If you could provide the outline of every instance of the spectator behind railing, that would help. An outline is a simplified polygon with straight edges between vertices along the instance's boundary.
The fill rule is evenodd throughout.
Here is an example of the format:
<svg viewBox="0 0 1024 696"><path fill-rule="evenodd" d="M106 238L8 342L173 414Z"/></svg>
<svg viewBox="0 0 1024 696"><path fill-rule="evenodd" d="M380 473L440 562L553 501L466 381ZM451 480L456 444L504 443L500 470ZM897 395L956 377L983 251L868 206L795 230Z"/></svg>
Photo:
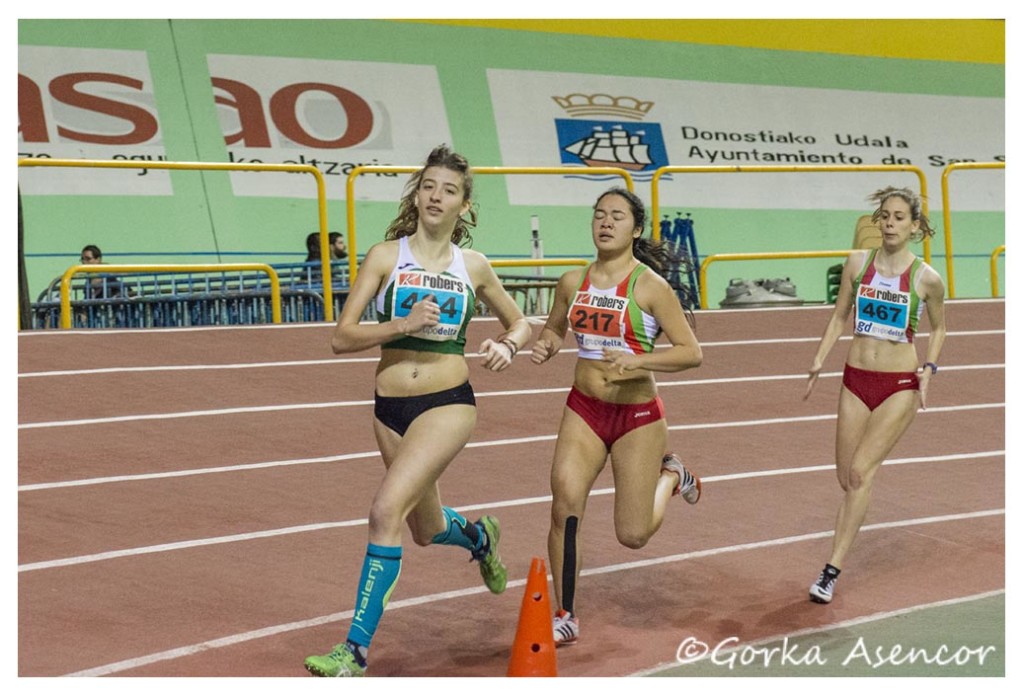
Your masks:
<svg viewBox="0 0 1024 696"><path fill-rule="evenodd" d="M77 273L72 277L71 296L75 326L92 328L123 327L145 328L171 326L228 325L270 322L270 290L267 273L262 272L186 271L166 271L144 270L137 270L120 277L110 273ZM322 321L325 317L321 261L317 259L273 265L282 287L282 318L284 322L305 321ZM62 276L57 276L39 295L33 305L32 328L58 328L61 318L60 291ZM347 261L332 259L332 284L335 314L340 314L348 295L349 285ZM96 245L88 245L82 249L79 262L88 266L105 263L101 251ZM344 253L344 242L332 244L333 254ZM368 310L366 320L374 319L376 315Z"/></svg>
<svg viewBox="0 0 1024 696"><path fill-rule="evenodd" d="M84 296L88 299L106 299L120 297L128 297L132 295L129 288L118 278L110 274L90 274L84 286L76 286L85 291ZM83 247L80 256L80 263L86 265L103 264L102 253L98 246L90 244ZM37 301L45 301L57 299L62 278L58 276L52 280L45 290L40 295Z"/></svg>
<svg viewBox="0 0 1024 696"><path fill-rule="evenodd" d="M328 232L328 238L332 269L332 288L336 291L343 286L347 286L347 269L341 264L335 263L341 260L346 259L348 255L346 245L342 234L337 232ZM307 280L310 285L322 285L322 278L320 240L320 234L315 232L308 235L306 239L307 254L306 262L309 267L307 271Z"/></svg>
<svg viewBox="0 0 1024 696"><path fill-rule="evenodd" d="M89 288L88 295L89 299L104 299L128 295L127 288L117 277L107 274L91 274L88 283ZM90 244L83 247L80 257L81 264L89 265L104 264L102 253L98 246Z"/></svg>
<svg viewBox="0 0 1024 696"><path fill-rule="evenodd" d="M348 255L346 246L343 235L337 232L328 232L329 248L332 261L346 259ZM306 239L307 255L306 262L320 261L321 258L319 233L315 232L308 235Z"/></svg>

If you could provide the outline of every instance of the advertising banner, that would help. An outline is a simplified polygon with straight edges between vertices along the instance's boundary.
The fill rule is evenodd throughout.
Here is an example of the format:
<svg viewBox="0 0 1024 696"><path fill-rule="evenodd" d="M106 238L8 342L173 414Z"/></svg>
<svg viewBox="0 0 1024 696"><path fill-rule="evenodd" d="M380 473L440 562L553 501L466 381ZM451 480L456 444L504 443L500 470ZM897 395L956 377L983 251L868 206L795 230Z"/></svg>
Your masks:
<svg viewBox="0 0 1024 696"><path fill-rule="evenodd" d="M166 160L153 86L146 52L142 51L42 46L19 46L18 97L18 157L150 161ZM23 167L18 177L22 193L32 195L62 194L131 195L172 195L169 172L141 169L99 169L48 167Z"/></svg>
<svg viewBox="0 0 1024 696"><path fill-rule="evenodd" d="M452 141L435 66L252 56L208 55L208 62L218 116L231 162L305 164L318 167L324 175L329 199L344 199L347 174L358 165L408 165L421 163L435 146ZM317 191L308 176L271 173L232 173L231 178L235 196L315 197ZM355 197L360 200L397 201L408 175L365 175L356 182Z"/></svg>
<svg viewBox="0 0 1024 696"><path fill-rule="evenodd" d="M939 207L942 168L954 161L1004 161L1004 99L699 82L635 77L492 69L487 72L504 166L575 166L584 174L589 167L614 166L629 170L639 192L648 198L653 172L663 166L735 167L782 166L915 165L925 172L932 206ZM708 207L759 209L786 208L855 208L864 206L865 187L889 185L919 187L915 174L901 173L890 181L891 174L719 174L669 173L658 184L659 197L664 203ZM552 186L535 176L509 179L511 204L587 204L595 192L594 177L579 177L577 186ZM993 178L990 186L974 186L957 204L960 210L1003 210L1002 171L979 174ZM603 187L616 177L599 177Z"/></svg>

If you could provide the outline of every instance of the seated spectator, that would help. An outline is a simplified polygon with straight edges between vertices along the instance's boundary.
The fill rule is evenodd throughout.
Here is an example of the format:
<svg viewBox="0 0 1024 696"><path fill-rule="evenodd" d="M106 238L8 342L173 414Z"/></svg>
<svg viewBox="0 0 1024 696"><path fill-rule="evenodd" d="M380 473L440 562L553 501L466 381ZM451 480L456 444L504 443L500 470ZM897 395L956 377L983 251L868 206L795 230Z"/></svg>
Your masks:
<svg viewBox="0 0 1024 696"><path fill-rule="evenodd" d="M118 297L126 294L124 285L117 277L107 274L90 274L88 295L92 299L100 299ZM86 265L103 264L102 253L98 246L90 244L83 247L80 257L80 263Z"/></svg>
<svg viewBox="0 0 1024 696"><path fill-rule="evenodd" d="M307 255L306 260L307 263L321 260L321 254L319 238L319 233L310 233L306 238Z"/></svg>
<svg viewBox="0 0 1024 696"><path fill-rule="evenodd" d="M342 260L348 257L347 248L343 235L337 232L329 232L329 247L332 260Z"/></svg>
<svg viewBox="0 0 1024 696"><path fill-rule="evenodd" d="M89 265L94 264L103 263L102 258L102 253L98 246L94 245L87 245L82 249L80 259L81 263Z"/></svg>
<svg viewBox="0 0 1024 696"><path fill-rule="evenodd" d="M343 235L337 232L328 232L329 250L331 257L331 281L335 304L336 313L340 313L347 297L348 275L346 265L339 262L347 258L347 249ZM317 232L308 234L306 240L307 251L306 264L310 267L305 270L305 279L309 286L319 291L322 285L322 271L320 241L320 236Z"/></svg>
<svg viewBox="0 0 1024 696"><path fill-rule="evenodd" d="M341 260L347 258L347 248L342 234L337 232L329 232L329 249L332 261ZM307 255L306 262L319 261L321 258L319 233L311 233L306 237Z"/></svg>

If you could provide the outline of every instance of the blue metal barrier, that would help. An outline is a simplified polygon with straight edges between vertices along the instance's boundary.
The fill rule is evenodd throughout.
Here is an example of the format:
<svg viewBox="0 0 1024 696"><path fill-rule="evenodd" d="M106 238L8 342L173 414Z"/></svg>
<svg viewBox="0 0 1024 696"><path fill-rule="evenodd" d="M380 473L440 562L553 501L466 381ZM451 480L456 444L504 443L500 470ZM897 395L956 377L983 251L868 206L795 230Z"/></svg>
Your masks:
<svg viewBox="0 0 1024 696"><path fill-rule="evenodd" d="M134 328L239 325L271 323L270 284L266 274L246 272L227 273L153 273L123 274L116 278L104 275L72 283L73 326L77 328ZM321 266L319 262L274 265L281 283L282 322L308 322L323 321L325 317ZM32 305L32 329L56 328L60 326L59 282L54 281ZM347 260L332 263L332 288L334 296L334 317L339 315L349 290Z"/></svg>
<svg viewBox="0 0 1024 696"><path fill-rule="evenodd" d="M226 273L148 273L105 275L71 281L73 328L136 328L271 324L270 285L267 274L248 272ZM307 263L272 264L281 283L281 321L287 323L325 321L323 288L320 262ZM547 314L557 280L543 276L501 276L502 283L527 315ZM60 327L59 277L32 304L32 329L55 329ZM332 263L333 317L339 316L349 293L348 261ZM376 319L375 307L371 302L361 318L368 321ZM486 316L486 306L480 306L477 311Z"/></svg>

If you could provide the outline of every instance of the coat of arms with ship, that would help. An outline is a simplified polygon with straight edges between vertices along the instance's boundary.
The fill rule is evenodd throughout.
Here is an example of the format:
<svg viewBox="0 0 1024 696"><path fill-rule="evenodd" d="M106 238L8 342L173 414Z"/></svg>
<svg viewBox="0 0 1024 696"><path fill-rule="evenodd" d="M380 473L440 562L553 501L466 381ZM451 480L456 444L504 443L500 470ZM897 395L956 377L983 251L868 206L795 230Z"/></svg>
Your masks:
<svg viewBox="0 0 1024 696"><path fill-rule="evenodd" d="M606 94L590 94L575 93L565 96L551 97L572 119L555 119L562 161L567 164L582 163L589 167L616 167L635 172L655 169L667 163L664 144L659 124L642 122L655 103L628 96L613 96Z"/></svg>

